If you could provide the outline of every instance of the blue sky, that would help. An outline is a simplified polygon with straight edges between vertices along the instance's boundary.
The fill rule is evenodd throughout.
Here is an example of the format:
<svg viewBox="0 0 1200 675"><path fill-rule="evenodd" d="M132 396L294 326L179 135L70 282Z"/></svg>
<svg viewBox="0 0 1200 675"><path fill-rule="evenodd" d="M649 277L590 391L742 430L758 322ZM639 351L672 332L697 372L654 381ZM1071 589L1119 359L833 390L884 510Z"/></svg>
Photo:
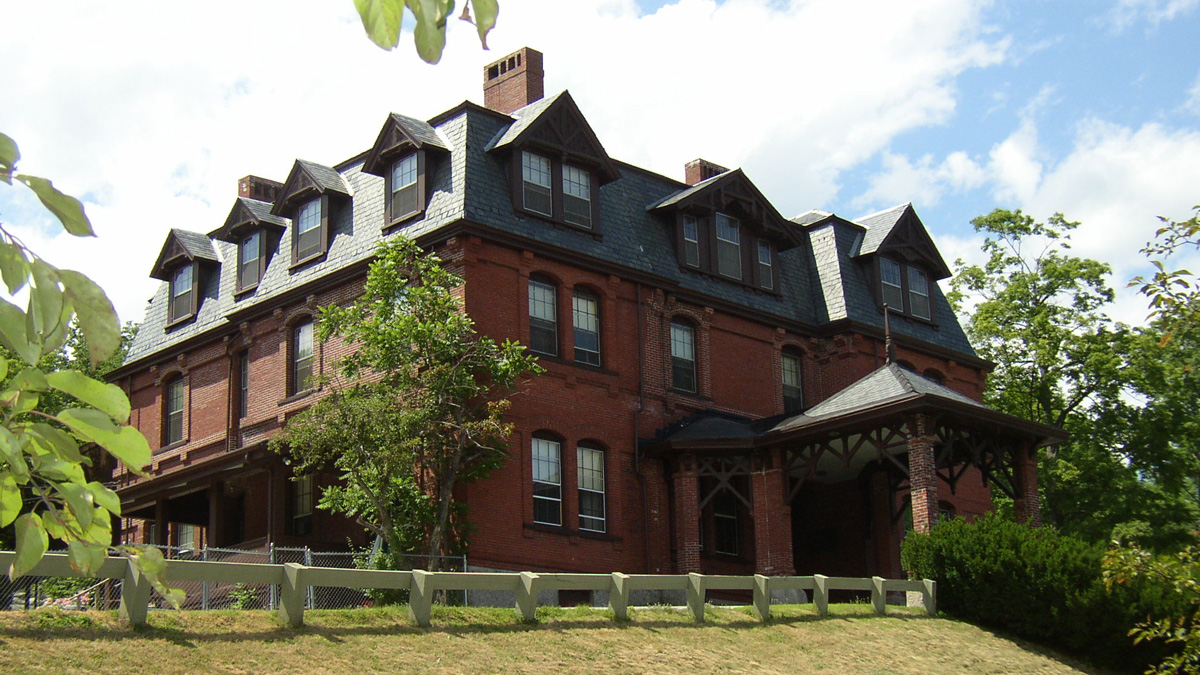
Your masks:
<svg viewBox="0 0 1200 675"><path fill-rule="evenodd" d="M108 289L124 319L138 320L156 284L147 275L170 226L205 232L220 226L233 203L237 177L252 173L282 180L296 157L334 165L368 147L389 111L428 118L466 99L481 101L481 69L486 63L526 44L546 53L547 93L569 88L611 156L680 178L684 162L697 157L745 170L786 217L817 207L852 218L911 200L948 259L971 257L980 244L968 221L997 207L1022 208L1042 219L1059 210L1083 224L1076 234L1076 252L1113 262L1115 287L1145 268L1136 252L1158 227L1157 215L1187 218L1200 193L1200 0L751 0L648 2L625 0L501 0L500 21L484 53L468 25L452 22L447 53L438 67L419 63L407 38L396 52L382 52L365 40L350 0L215 0L201 5L142 0L113 3L69 0L61 3L25 3L0 10L9 35L0 48L0 88L9 104L0 109L0 130L18 140L25 156L22 169L53 178L68 192L83 196L101 239L82 243L59 235L27 195L0 188L0 218L54 263L83 270ZM1135 323L1146 313L1139 298L1123 290L1113 315Z"/></svg>

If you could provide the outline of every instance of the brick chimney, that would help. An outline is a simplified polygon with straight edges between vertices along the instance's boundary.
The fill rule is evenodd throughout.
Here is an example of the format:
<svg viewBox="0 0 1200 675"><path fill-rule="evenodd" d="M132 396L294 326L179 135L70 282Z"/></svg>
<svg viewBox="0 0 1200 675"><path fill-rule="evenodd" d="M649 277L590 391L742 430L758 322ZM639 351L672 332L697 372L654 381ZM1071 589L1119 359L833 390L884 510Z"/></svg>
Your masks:
<svg viewBox="0 0 1200 675"><path fill-rule="evenodd" d="M283 186L282 183L252 175L248 175L238 180L238 196L266 202L274 202Z"/></svg>
<svg viewBox="0 0 1200 675"><path fill-rule="evenodd" d="M528 47L523 48L484 68L484 107L508 114L543 98L544 92L543 53Z"/></svg>
<svg viewBox="0 0 1200 675"><path fill-rule="evenodd" d="M685 164L685 181L687 185L691 186L730 170L704 159L695 159Z"/></svg>

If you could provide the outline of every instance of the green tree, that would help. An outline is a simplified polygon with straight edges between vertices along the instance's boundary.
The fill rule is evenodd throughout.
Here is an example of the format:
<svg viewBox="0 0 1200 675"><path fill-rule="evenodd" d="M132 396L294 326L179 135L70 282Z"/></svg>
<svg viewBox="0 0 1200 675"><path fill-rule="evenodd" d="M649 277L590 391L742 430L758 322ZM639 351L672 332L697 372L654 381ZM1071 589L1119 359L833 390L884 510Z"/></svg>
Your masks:
<svg viewBox="0 0 1200 675"><path fill-rule="evenodd" d="M363 295L349 306L330 305L321 309L317 333L322 343L336 337L348 343L350 354L338 363L338 374L349 384L291 419L271 446L287 454L299 474L333 466L340 474L343 484L322 494L320 506L355 517L397 550L411 551L419 540L429 555L445 555L461 547L461 528L454 528L456 509L454 490L459 484L485 476L502 462L511 425L504 421L509 396L524 375L542 371L520 344L477 335L458 295L464 281L408 239L398 236L380 245L369 272Z"/></svg>
<svg viewBox="0 0 1200 675"><path fill-rule="evenodd" d="M983 265L961 266L952 282L952 300L961 304L969 294L976 302L966 328L980 355L998 364L988 380L985 401L1004 412L1064 428L1072 434L1071 440L1041 456L1039 478L1045 519L1063 531L1091 541L1107 542L1115 533L1140 538L1157 547L1178 545L1195 522L1195 507L1174 485L1158 480L1164 476L1139 472L1146 459L1145 446L1161 442L1162 430L1136 422L1140 413L1138 381L1147 382L1134 366L1139 349L1152 337L1111 320L1105 311L1115 294L1106 281L1111 269L1106 263L1070 254L1070 234L1078 225L1056 214L1044 224L1023 213L999 209L972 221L977 231L986 233L983 249L989 258Z"/></svg>
<svg viewBox="0 0 1200 675"><path fill-rule="evenodd" d="M435 65L440 59L445 45L447 23L455 8L455 0L355 0L355 7L359 14L368 37L377 45L386 50L394 49L398 44L406 7L415 21L413 31L417 52L424 61ZM498 0L469 0L459 18L475 25L483 48L487 50L486 37L495 24L498 13Z"/></svg>
<svg viewBox="0 0 1200 675"><path fill-rule="evenodd" d="M1147 669L1145 673L1200 673L1200 549L1190 546L1174 554L1157 556L1136 546L1110 548L1103 561L1103 575L1105 583L1110 591L1116 587L1152 584L1165 588L1170 597L1166 601L1158 602L1152 613L1128 632L1136 644L1151 641L1160 641L1177 648L1157 664Z"/></svg>
<svg viewBox="0 0 1200 675"><path fill-rule="evenodd" d="M1142 251L1157 270L1150 278L1139 276L1130 281L1130 286L1134 286L1149 299L1151 311L1150 318L1164 330L1166 339L1172 339L1179 333L1188 333L1200 330L1200 286L1194 273L1185 269L1168 269L1172 257L1183 252L1200 250L1200 205L1197 205L1192 219L1177 221L1159 216L1164 226L1157 230L1155 240L1148 243Z"/></svg>
<svg viewBox="0 0 1200 675"><path fill-rule="evenodd" d="M81 445L96 445L137 473L150 461L150 449L144 437L127 423L131 411L128 399L119 387L99 381L79 371L66 369L55 358L40 368L47 356L60 355L74 323L86 348L91 369L98 368L121 346L121 329L111 302L97 285L81 273L54 267L25 246L18 237L0 224L0 277L11 297L23 292L28 298L26 310L0 298L0 345L17 358L0 357L0 472L0 527L14 525L16 558L8 572L11 580L28 572L47 550L51 536L66 543L72 568L81 573L94 573L112 547L111 521L122 512L118 496L99 481L88 480L82 467L90 461L81 451ZM0 133L0 182L26 185L72 236L95 236L80 202L54 188L49 180L16 171L21 152L12 138ZM115 548L138 563L159 591L176 605L183 593L165 588L160 577L166 566L157 550L123 545ZM67 396L70 404L51 413L39 408L43 398L55 392Z"/></svg>

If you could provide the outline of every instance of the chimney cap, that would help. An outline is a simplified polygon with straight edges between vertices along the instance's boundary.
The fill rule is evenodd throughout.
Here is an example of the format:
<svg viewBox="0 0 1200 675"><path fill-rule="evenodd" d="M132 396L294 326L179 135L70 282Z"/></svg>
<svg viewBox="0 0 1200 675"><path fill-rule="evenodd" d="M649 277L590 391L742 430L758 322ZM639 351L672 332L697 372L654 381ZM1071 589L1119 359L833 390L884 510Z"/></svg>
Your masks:
<svg viewBox="0 0 1200 675"><path fill-rule="evenodd" d="M685 183L690 186L724 173L729 172L728 168L722 166L701 158L698 158L685 163Z"/></svg>
<svg viewBox="0 0 1200 675"><path fill-rule="evenodd" d="M541 52L529 47L524 47L484 67L484 93L485 107L508 115L544 97L544 81L543 56Z"/></svg>

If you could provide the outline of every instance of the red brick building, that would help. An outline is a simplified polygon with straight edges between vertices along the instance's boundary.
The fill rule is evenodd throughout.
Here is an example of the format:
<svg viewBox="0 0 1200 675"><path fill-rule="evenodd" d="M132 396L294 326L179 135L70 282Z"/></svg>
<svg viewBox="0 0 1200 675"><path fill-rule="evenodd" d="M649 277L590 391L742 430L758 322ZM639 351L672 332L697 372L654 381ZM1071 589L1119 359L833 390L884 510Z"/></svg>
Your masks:
<svg viewBox="0 0 1200 675"><path fill-rule="evenodd" d="M907 526L925 529L941 514L975 515L990 510L993 487L1015 497L1020 517L1038 519L1034 448L1060 438L1059 431L998 413L978 403L989 364L976 356L936 282L950 273L910 204L854 220L816 211L785 219L744 173L699 160L687 164L684 183L611 159L568 93L542 98L542 54L525 48L485 69L485 108L467 101L425 122L391 113L370 149L331 168L298 159L283 183L247 176L225 223L206 235L173 229L151 274L162 281L124 365L111 376L131 396L134 423L155 448L150 478L119 474L126 537L140 541L252 548L275 544L335 548L364 535L345 519L311 508L327 475L293 480L289 468L265 446L290 416L322 395L306 385L307 376L329 371L345 347L313 342L312 320L318 307L357 296L377 242L400 232L415 239L465 278L461 296L480 333L529 345L547 370L513 398L511 456L502 469L463 490L472 525L469 558L479 568L560 571L812 573L897 576L899 542Z"/></svg>

